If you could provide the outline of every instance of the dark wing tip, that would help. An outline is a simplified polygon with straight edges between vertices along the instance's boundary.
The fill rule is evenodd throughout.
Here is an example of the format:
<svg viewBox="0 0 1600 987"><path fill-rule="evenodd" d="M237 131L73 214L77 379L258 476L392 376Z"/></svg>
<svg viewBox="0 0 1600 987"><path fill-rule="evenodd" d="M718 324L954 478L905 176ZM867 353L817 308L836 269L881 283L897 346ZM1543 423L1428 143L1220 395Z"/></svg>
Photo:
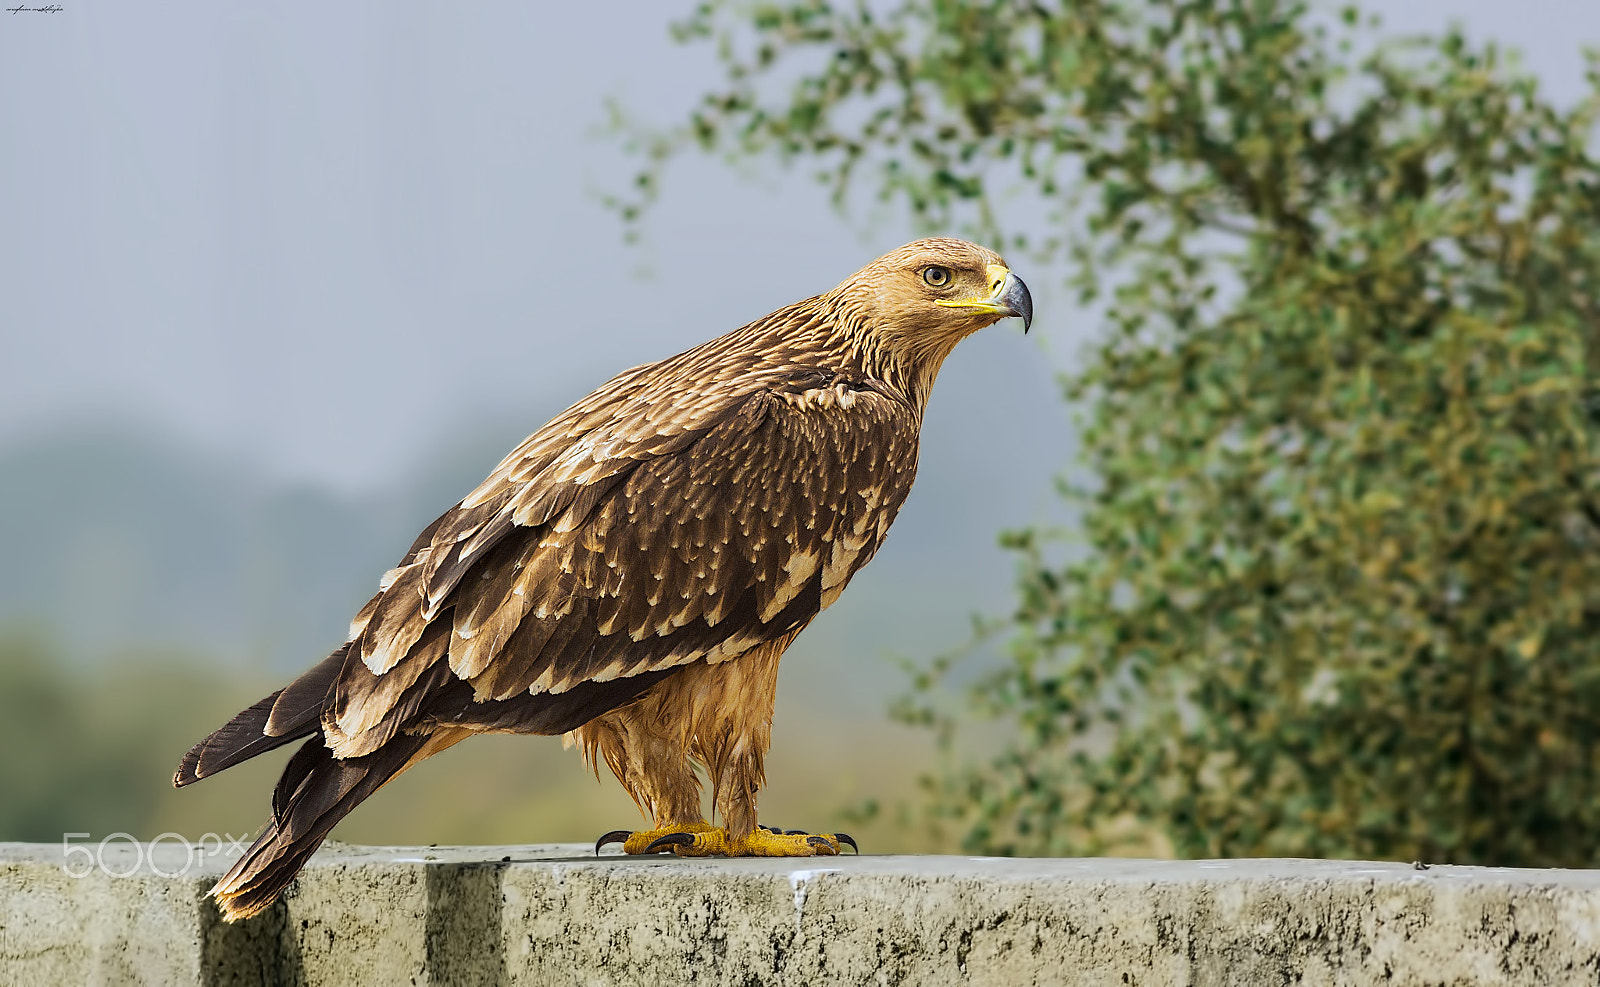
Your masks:
<svg viewBox="0 0 1600 987"><path fill-rule="evenodd" d="M208 746L217 734L213 734L198 743L184 755L173 777L173 787L180 788L198 781L212 773L203 766Z"/></svg>

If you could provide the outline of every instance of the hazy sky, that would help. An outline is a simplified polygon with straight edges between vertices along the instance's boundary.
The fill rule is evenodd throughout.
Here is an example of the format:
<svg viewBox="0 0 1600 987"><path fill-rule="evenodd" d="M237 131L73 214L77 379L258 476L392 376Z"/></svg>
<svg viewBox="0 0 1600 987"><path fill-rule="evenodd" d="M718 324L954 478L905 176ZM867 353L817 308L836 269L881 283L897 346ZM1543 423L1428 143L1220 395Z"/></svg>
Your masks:
<svg viewBox="0 0 1600 987"><path fill-rule="evenodd" d="M452 428L488 416L525 418L527 430L619 369L680 350L829 285L910 234L907 228L849 229L807 180L743 180L711 160L686 160L673 171L644 248L628 247L594 193L617 186L630 172L615 143L594 136L609 95L646 117L674 120L716 76L709 50L674 46L665 26L688 3L246 3L63 1L63 12L0 14L0 444L67 420L115 417L244 451L274 475L359 490L399 477ZM1047 364L1067 359L1087 327L1034 275L1043 346L1008 324L963 346L945 372L928 427L974 413L1007 440L966 466L1029 449L1056 453L1062 428ZM1397 30L1436 30L1452 18L1519 48L1563 101L1581 91L1580 44L1600 42L1600 0L1388 0L1375 6Z"/></svg>

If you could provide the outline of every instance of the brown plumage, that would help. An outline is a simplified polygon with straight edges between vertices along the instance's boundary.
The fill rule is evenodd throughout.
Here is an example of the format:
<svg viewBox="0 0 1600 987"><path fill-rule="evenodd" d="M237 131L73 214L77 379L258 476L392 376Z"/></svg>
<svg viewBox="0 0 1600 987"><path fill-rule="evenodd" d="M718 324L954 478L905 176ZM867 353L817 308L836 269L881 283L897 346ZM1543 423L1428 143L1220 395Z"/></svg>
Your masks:
<svg viewBox="0 0 1600 987"><path fill-rule="evenodd" d="M212 890L229 920L255 914L273 901L338 820L395 774L476 732L571 734L590 761L606 763L659 828L703 821L693 759L705 764L729 839L752 833L781 652L875 554L912 485L923 409L941 362L961 338L1008 315L1032 316L1026 289L993 252L957 239L916 241L879 259L834 288L671 358L623 372L526 439L466 498L425 529L351 625L349 642L295 681L239 715L188 753L174 779L180 787L267 750L307 737L274 790L271 821L247 853Z"/></svg>

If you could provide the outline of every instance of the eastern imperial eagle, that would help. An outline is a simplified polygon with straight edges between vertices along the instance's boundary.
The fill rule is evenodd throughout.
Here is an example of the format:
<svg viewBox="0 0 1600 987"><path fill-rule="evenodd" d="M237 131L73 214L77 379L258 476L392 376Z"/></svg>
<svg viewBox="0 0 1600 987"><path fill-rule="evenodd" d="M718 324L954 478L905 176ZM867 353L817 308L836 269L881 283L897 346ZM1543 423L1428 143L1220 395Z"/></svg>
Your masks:
<svg viewBox="0 0 1600 987"><path fill-rule="evenodd" d="M1009 315L1032 321L1029 291L994 252L960 240L928 238L884 255L835 287L681 354L621 373L526 439L467 497L426 528L353 620L348 643L288 685L238 715L187 753L173 781L180 787L296 739L309 738L288 763L273 793L271 820L248 851L211 891L229 921L256 914L273 902L340 818L398 773L478 732L570 734L592 764L603 760L657 828L605 836L631 853L797 856L838 853L839 835L776 832L757 826L755 806L769 740L779 659L788 645L874 555L912 485L924 406L941 363L960 339ZM722 827L705 822L694 761L708 773Z"/></svg>

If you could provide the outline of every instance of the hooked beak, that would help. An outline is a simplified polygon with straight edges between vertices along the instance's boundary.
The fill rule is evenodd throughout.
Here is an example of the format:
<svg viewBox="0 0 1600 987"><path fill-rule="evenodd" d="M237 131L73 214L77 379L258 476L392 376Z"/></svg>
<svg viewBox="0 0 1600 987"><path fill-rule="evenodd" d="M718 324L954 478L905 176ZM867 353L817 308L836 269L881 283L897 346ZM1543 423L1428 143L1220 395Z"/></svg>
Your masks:
<svg viewBox="0 0 1600 987"><path fill-rule="evenodd" d="M1030 328L1033 315L1033 304L1030 293L1025 283L1007 269L1003 281L994 297L996 303L1003 306L1007 315L1021 318L1024 323L1025 335Z"/></svg>
<svg viewBox="0 0 1600 987"><path fill-rule="evenodd" d="M986 272L991 283L991 292L988 297L959 300L939 300L937 304L948 307L968 308L1005 317L1019 317L1023 319L1025 334L1031 327L1034 306L1026 284L1007 268L999 265L990 265Z"/></svg>

